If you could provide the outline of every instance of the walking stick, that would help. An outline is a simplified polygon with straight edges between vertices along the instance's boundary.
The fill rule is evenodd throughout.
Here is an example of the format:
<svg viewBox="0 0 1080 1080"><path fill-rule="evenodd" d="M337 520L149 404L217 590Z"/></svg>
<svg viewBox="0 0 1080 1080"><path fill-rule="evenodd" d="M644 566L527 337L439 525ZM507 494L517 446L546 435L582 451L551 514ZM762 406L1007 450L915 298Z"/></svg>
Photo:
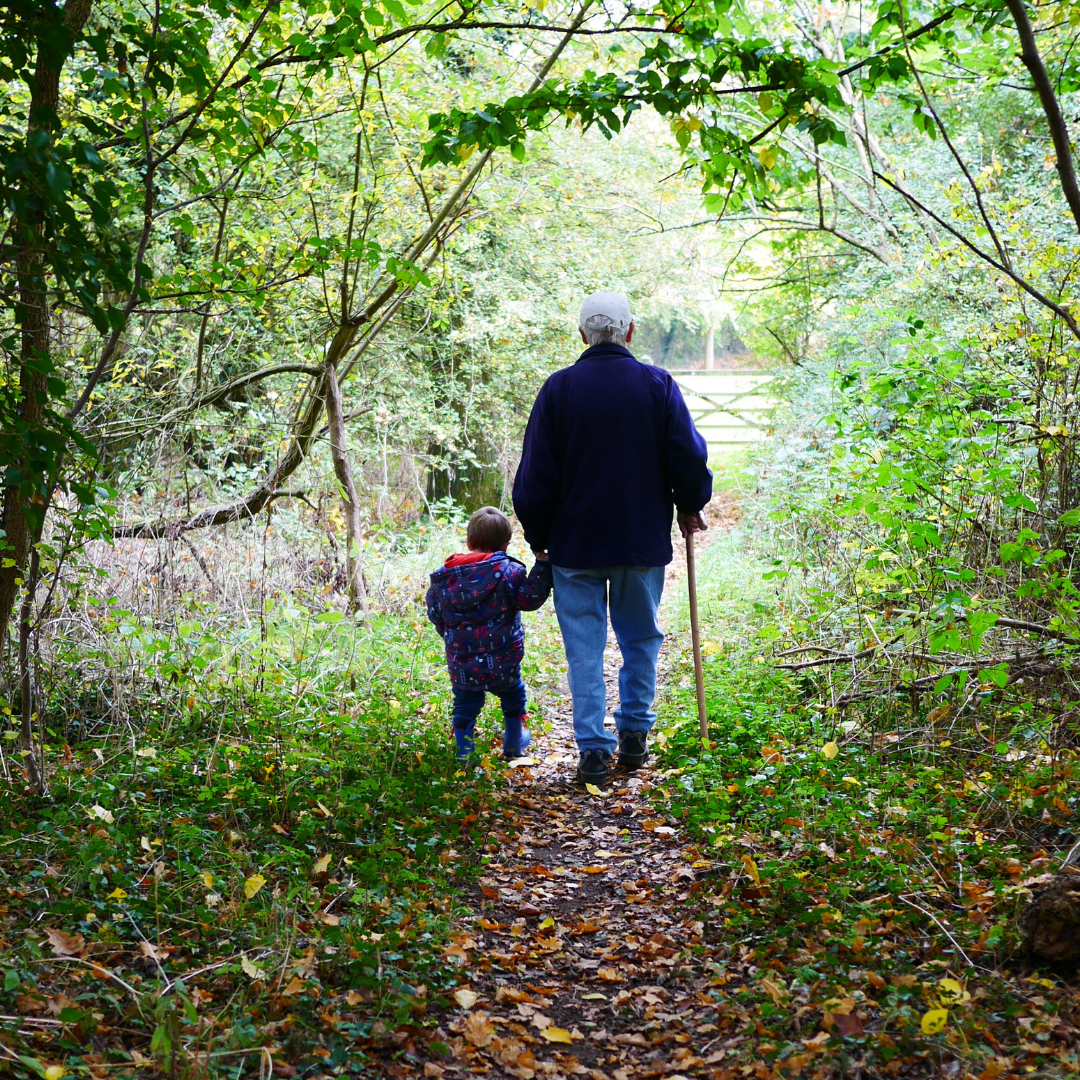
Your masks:
<svg viewBox="0 0 1080 1080"><path fill-rule="evenodd" d="M697 596L694 544L694 534L691 530L686 537L687 575L693 651L699 724L702 738L708 739L708 726L705 703L701 643Z"/></svg>

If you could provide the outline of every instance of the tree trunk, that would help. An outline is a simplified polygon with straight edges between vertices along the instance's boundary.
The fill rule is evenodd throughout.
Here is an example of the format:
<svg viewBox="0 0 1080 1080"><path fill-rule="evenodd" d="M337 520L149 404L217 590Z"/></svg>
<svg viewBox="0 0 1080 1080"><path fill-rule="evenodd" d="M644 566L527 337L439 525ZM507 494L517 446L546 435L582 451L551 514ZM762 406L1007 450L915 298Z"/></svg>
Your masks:
<svg viewBox="0 0 1080 1080"><path fill-rule="evenodd" d="M36 198L26 201L32 207L23 218L15 217L8 228L21 249L16 259L17 289L17 318L21 324L19 416L30 434L40 427L47 398L46 366L50 351L49 291L41 260L45 215ZM14 486L5 487L3 501L3 525L6 548L0 571L0 648L5 641L19 589L26 577L29 551L34 540L32 518L26 514L26 491ZM27 142L35 131L55 131L62 63L55 66L57 53L55 39L39 45L30 100ZM73 39L80 32L90 15L92 0L68 0L64 8L64 26ZM45 493L36 490L30 498L44 512ZM24 476L29 462L23 458L14 463L17 472ZM55 28L46 26L43 33L51 35Z"/></svg>
<svg viewBox="0 0 1080 1080"><path fill-rule="evenodd" d="M362 533L359 501L348 457L343 411L333 357L328 355L325 375L327 416L329 425L330 447L335 474L341 486L347 533L347 552L346 557L350 612L368 614L368 606L362 571Z"/></svg>
<svg viewBox="0 0 1080 1080"><path fill-rule="evenodd" d="M705 364L705 370L711 371L715 369L715 346L716 328L714 324L710 322L707 330L706 339Z"/></svg>

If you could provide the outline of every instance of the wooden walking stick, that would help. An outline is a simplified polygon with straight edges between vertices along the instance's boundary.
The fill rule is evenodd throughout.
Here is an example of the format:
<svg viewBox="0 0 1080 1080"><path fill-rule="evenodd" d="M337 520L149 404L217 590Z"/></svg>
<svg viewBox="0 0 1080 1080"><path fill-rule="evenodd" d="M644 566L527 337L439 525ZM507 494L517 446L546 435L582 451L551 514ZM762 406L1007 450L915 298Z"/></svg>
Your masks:
<svg viewBox="0 0 1080 1080"><path fill-rule="evenodd" d="M700 630L698 609L694 545L694 531L688 531L686 539L687 573L691 627L699 723L702 739L708 739L708 728L705 700Z"/></svg>

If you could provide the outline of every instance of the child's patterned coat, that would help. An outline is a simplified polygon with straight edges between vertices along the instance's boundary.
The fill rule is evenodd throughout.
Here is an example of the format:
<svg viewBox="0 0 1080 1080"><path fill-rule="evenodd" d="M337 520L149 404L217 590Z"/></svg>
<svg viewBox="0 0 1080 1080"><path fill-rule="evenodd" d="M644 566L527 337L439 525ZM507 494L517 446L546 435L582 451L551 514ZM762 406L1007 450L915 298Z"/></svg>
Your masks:
<svg viewBox="0 0 1080 1080"><path fill-rule="evenodd" d="M524 564L500 551L493 553L474 553L452 556L441 569L433 573L426 599L428 617L444 640L452 685L468 688L482 688L501 684L517 675L524 653L524 635L519 612L541 608L553 588L550 563L538 561L528 574Z"/></svg>

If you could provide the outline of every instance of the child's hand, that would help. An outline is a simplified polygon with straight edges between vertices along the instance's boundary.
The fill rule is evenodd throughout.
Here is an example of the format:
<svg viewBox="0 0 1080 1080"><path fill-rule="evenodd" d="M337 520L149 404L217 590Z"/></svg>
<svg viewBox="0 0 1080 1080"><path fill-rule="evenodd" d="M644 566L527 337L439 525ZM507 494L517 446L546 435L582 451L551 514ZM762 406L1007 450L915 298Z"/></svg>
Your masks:
<svg viewBox="0 0 1080 1080"><path fill-rule="evenodd" d="M533 551L535 559L539 562L548 562L548 555L546 551L542 552Z"/></svg>

